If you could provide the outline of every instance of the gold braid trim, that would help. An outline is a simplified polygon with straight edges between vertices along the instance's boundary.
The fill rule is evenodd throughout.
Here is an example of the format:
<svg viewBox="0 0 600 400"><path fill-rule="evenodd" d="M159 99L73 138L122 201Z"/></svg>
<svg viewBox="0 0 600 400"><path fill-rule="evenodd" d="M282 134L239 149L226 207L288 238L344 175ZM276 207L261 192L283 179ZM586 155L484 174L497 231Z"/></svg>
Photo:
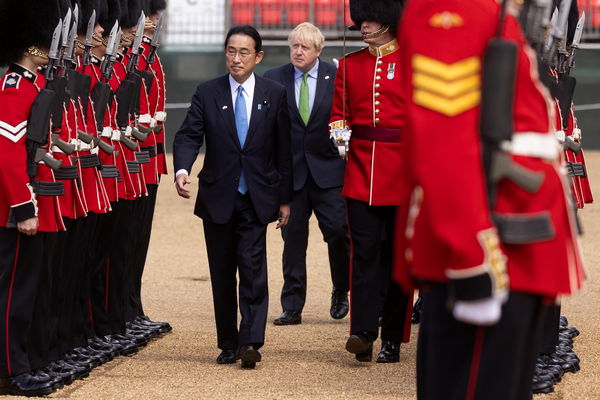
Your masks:
<svg viewBox="0 0 600 400"><path fill-rule="evenodd" d="M49 57L48 58L48 53L42 50L36 46L30 46L27 50L28 53L34 56L37 56L47 60Z"/></svg>
<svg viewBox="0 0 600 400"><path fill-rule="evenodd" d="M373 39L381 36L390 30L389 26L385 25L378 30L372 33L368 34L362 34L362 38L363 40L368 39Z"/></svg>

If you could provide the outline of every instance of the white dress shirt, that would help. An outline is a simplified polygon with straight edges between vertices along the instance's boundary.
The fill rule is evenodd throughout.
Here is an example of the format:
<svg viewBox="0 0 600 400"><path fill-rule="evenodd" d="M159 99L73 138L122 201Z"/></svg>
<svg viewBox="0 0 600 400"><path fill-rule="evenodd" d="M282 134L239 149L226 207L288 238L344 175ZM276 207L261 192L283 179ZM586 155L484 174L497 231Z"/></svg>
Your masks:
<svg viewBox="0 0 600 400"><path fill-rule="evenodd" d="M318 75L319 59L317 59L315 65L308 72L308 76L307 80L309 91L309 111L312 112L313 107L316 94L316 91ZM299 68L294 67L295 75L295 96L296 104L299 109L299 101L301 85L303 80L303 72L298 69Z"/></svg>

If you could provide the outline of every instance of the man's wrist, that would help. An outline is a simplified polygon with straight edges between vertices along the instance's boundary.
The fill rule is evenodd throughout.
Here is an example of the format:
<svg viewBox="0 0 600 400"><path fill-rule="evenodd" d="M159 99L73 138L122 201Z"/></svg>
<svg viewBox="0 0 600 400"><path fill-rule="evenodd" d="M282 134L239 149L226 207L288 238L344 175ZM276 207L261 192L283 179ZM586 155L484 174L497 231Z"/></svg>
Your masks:
<svg viewBox="0 0 600 400"><path fill-rule="evenodd" d="M175 179L177 179L180 175L184 174L189 176L189 172L185 169L181 169L177 171L175 175Z"/></svg>

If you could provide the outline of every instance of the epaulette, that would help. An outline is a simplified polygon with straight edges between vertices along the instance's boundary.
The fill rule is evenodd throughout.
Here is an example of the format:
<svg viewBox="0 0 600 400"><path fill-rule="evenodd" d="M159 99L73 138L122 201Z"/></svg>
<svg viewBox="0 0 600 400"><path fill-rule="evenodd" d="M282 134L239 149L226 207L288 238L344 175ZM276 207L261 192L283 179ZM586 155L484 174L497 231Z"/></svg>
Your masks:
<svg viewBox="0 0 600 400"><path fill-rule="evenodd" d="M12 72L4 77L4 78L1 91L2 90L3 91L7 89L18 89L22 76L14 72Z"/></svg>
<svg viewBox="0 0 600 400"><path fill-rule="evenodd" d="M364 47L357 50L347 53L346 53L344 57L346 57L358 54L363 51L368 49L368 47Z"/></svg>

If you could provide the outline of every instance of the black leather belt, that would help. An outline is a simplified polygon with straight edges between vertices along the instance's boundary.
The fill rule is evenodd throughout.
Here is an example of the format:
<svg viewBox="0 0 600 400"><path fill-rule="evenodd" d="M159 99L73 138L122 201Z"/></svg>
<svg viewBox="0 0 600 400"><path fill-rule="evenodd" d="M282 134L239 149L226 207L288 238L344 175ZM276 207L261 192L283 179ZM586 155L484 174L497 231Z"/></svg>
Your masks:
<svg viewBox="0 0 600 400"><path fill-rule="evenodd" d="M101 174L102 178L118 178L119 174L119 173L115 165L103 165L103 167L101 171Z"/></svg>
<svg viewBox="0 0 600 400"><path fill-rule="evenodd" d="M571 177L587 177L587 172L583 163L579 163L567 162L567 168L568 176Z"/></svg>
<svg viewBox="0 0 600 400"><path fill-rule="evenodd" d="M156 151L157 155L164 154L165 154L165 152L164 143L161 142L156 144Z"/></svg>
<svg viewBox="0 0 600 400"><path fill-rule="evenodd" d="M138 161L126 161L128 171L131 173L139 173L140 171L140 165Z"/></svg>
<svg viewBox="0 0 600 400"><path fill-rule="evenodd" d="M366 140L380 142L401 142L401 129L386 128L370 127L372 126L353 125L352 128L352 132L351 137Z"/></svg>
<svg viewBox="0 0 600 400"><path fill-rule="evenodd" d="M143 151L147 151L149 153L149 157L152 158L156 157L157 154L155 146L144 146L140 148L142 152Z"/></svg>
<svg viewBox="0 0 600 400"><path fill-rule="evenodd" d="M78 173L78 169L76 165L72 165L74 166L62 166L56 171L54 171L54 175L55 179L62 180L73 180L78 178L79 177Z"/></svg>
<svg viewBox="0 0 600 400"><path fill-rule="evenodd" d="M90 154L88 155L83 155L79 156L79 161L81 168L91 168L98 167L101 165L100 160L98 156L94 154Z"/></svg>
<svg viewBox="0 0 600 400"><path fill-rule="evenodd" d="M35 180L32 185L35 193L39 196L59 196L64 195L64 187L63 182L47 182Z"/></svg>
<svg viewBox="0 0 600 400"><path fill-rule="evenodd" d="M136 160L139 164L146 164L150 163L150 156L148 151L142 151L134 153Z"/></svg>
<svg viewBox="0 0 600 400"><path fill-rule="evenodd" d="M551 239L555 236L555 232L549 212L541 212L534 214L524 214L520 215L510 214L501 214L495 213L492 218L498 230L501 242L507 244L527 244Z"/></svg>

